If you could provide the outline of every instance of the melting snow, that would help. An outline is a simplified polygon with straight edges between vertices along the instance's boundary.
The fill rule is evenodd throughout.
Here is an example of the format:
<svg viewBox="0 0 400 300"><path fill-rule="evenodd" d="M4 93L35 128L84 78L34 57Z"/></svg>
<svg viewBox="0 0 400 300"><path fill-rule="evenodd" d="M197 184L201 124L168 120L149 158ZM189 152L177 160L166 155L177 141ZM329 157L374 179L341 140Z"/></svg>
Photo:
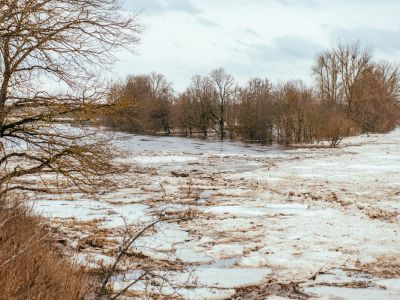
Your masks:
<svg viewBox="0 0 400 300"><path fill-rule="evenodd" d="M191 213L188 219L178 224L162 223L153 232L137 240L135 251L159 260L178 261L186 267L182 272L170 271L179 287L179 293L190 299L221 299L233 297L237 288L249 286L261 286L271 280L284 283L295 282L308 294L317 298L334 299L400 299L400 274L386 269L391 266L400 267L400 230L400 129L385 135L362 136L346 139L339 149L304 149L288 150L278 147L250 146L239 143L223 142L211 142L172 137L147 137L117 133L120 139L117 144L128 152L127 157L118 159L132 166L132 177L121 183L122 189L116 192L109 191L96 201L77 197L75 201L59 200L40 200L35 203L35 210L51 218L84 220L104 219L102 226L112 229L122 227L125 223L136 224L153 220L162 209L172 214ZM136 174L134 170L138 166L145 168L145 174ZM121 288L129 282L118 281L115 286ZM369 282L367 286L357 286L362 280ZM131 288L140 291L143 287L138 285ZM172 171L182 173L183 177L174 175Z"/></svg>

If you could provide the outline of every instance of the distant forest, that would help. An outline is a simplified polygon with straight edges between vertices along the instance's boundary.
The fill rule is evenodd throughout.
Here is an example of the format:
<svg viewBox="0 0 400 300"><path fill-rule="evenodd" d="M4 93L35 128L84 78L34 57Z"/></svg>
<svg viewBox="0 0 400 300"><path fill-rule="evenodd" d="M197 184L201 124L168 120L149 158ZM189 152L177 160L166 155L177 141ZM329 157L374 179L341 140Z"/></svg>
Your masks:
<svg viewBox="0 0 400 300"><path fill-rule="evenodd" d="M338 145L343 137L365 133L378 133L390 131L398 125L400 117L399 94L399 69L397 64L386 62L377 62L369 49L363 48L359 42L340 44L332 49L318 54L312 69L315 85L309 86L300 81L291 81L273 84L267 79L256 78L249 80L245 86L237 86L234 77L221 68L213 70L208 76L193 75L190 84L184 92L177 94L165 76L157 73L146 75L131 75L122 82L114 84L109 91L107 100L111 108L102 117L102 124L113 129L134 133L149 134L163 133L190 136L217 136L221 139L238 139L268 143L275 141L286 145L317 142L328 140L332 146Z"/></svg>

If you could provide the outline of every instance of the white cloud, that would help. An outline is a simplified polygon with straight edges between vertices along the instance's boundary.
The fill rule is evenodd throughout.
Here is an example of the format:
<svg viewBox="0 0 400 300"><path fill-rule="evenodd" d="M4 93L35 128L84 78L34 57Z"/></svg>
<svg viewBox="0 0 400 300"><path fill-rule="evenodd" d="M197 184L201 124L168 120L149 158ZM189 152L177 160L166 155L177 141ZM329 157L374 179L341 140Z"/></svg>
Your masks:
<svg viewBox="0 0 400 300"><path fill-rule="evenodd" d="M371 0L337 0L333 1L323 0L221 0L217 1L211 0L194 1L186 0L125 0L125 9L133 11L144 9L141 18L147 27L137 56L123 52L119 56L121 60L114 69L122 76L131 73L147 73L153 71L163 72L174 83L177 90L183 90L194 73L206 74L214 68L223 66L241 82L256 76L270 78L274 80L304 79L310 82L310 70L315 54L324 48L333 46L339 39L352 40L358 39L375 48L379 58L386 57L394 59L398 56L400 24L397 13L400 9L400 1L394 0L375 1Z"/></svg>

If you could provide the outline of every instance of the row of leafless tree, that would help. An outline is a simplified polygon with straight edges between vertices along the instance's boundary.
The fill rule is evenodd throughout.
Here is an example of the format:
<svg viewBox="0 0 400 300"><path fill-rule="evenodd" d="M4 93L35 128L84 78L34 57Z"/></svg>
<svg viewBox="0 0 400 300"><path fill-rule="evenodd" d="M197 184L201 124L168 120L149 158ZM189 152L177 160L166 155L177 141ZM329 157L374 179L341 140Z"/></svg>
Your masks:
<svg viewBox="0 0 400 300"><path fill-rule="evenodd" d="M315 86L309 87L300 81L291 81L274 85L266 79L252 79L246 85L241 87L236 84L234 78L223 69L216 69L207 76L194 75L189 86L183 93L176 95L167 79L161 74L130 76L123 82L114 85L109 94L109 102L117 105L113 112L104 117L105 124L116 129L140 133L154 133L158 132L208 136L217 134L221 138L240 138L252 141L270 142L274 139L286 144L314 142L320 140L330 140L332 145L336 145L345 136L353 134L371 132L385 132L395 128L399 119L399 70L397 65L385 62L378 63L374 61L370 50L362 48L359 42L341 44L331 50L320 53L317 57L312 72L316 82Z"/></svg>

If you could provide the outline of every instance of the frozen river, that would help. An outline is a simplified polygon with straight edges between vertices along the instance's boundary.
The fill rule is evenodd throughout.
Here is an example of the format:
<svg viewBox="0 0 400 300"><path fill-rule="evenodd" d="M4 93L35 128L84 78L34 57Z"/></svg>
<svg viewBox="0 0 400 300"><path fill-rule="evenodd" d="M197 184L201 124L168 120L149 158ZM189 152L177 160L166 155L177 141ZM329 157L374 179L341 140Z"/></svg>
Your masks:
<svg viewBox="0 0 400 300"><path fill-rule="evenodd" d="M117 247L126 224L136 228L153 221L161 211L172 219L159 224L136 242L121 269L125 273L114 284L115 289L121 289L140 276L142 267L168 279L169 284L160 286L145 282L131 286L132 297L142 295L146 291L191 299L226 299L234 297L245 299L258 299L267 297L301 299L315 298L332 299L400 299L400 228L399 224L400 202L400 129L389 134L347 138L340 149L285 149L279 146L250 145L238 142L221 142L173 137L152 137L116 133L117 145L128 153L117 160L129 168L127 175L120 178L118 189L101 191L95 200L84 198L81 194L69 195L67 199L43 199L35 202L35 209L49 217L62 238L68 241L67 245L81 263L94 267L112 262L112 253Z"/></svg>

